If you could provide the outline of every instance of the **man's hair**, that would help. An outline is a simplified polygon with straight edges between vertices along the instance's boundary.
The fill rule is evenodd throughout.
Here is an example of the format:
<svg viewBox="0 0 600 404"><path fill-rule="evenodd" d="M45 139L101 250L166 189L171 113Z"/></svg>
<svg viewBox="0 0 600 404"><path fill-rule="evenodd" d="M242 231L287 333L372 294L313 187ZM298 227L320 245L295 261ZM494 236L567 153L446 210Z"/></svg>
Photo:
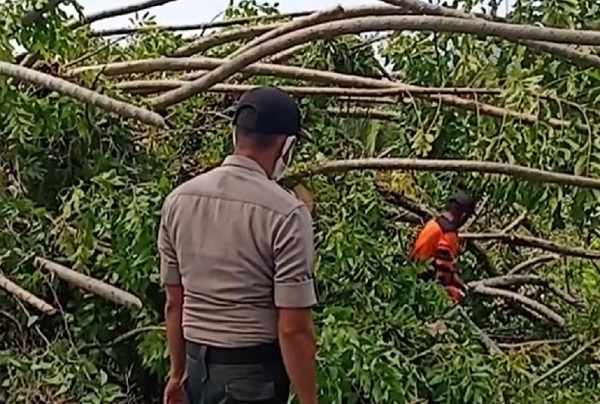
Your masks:
<svg viewBox="0 0 600 404"><path fill-rule="evenodd" d="M467 193L463 191L459 191L454 195L452 196L446 205L445 210L449 211L454 214L458 214L459 215L464 213L469 217L473 212L473 201Z"/></svg>
<svg viewBox="0 0 600 404"><path fill-rule="evenodd" d="M235 126L235 135L238 140L244 140L249 142L253 146L257 148L267 148L271 146L275 143L276 137L272 135L261 133L257 131L247 129L241 126ZM238 121L243 122L251 122L256 119L255 112L249 108L243 108L238 113Z"/></svg>

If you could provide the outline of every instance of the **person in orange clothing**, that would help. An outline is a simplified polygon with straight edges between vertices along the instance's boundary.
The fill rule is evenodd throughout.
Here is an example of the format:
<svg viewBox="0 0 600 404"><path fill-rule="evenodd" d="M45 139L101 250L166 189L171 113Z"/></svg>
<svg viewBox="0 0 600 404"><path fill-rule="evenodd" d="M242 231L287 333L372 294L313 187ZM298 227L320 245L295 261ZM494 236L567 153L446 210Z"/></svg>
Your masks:
<svg viewBox="0 0 600 404"><path fill-rule="evenodd" d="M467 220L473 212L474 205L470 196L466 192L460 191L451 197L443 211L439 216L428 221L418 234L411 248L410 258L414 260L431 260L432 270L427 278L434 279L444 286L451 299L456 302L461 301L465 294L466 287L456 270L456 262L459 251L459 243L458 230Z"/></svg>

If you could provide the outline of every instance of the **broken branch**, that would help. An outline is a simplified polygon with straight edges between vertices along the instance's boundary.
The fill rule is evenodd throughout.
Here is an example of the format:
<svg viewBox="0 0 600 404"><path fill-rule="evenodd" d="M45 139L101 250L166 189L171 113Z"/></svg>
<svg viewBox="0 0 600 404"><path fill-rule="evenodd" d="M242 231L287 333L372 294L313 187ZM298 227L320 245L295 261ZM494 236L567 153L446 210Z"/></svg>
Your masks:
<svg viewBox="0 0 600 404"><path fill-rule="evenodd" d="M53 273L65 281L75 286L97 295L105 299L129 308L138 309L142 309L142 303L140 299L132 294L117 288L113 286L81 273L75 271L57 263L41 258L37 257L33 263L40 269L48 271Z"/></svg>
<svg viewBox="0 0 600 404"><path fill-rule="evenodd" d="M21 287L7 278L2 274L0 274L0 288L5 290L19 300L24 302L35 308L41 312L47 315L51 315L55 314L57 310L53 307L44 301Z"/></svg>
<svg viewBox="0 0 600 404"><path fill-rule="evenodd" d="M407 170L457 172L471 172L506 175L530 181L543 182L576 186L596 189L600 189L600 179L597 179L547 171L521 166L495 162L460 160L449 159L445 160L394 158L365 158L363 159L341 160L333 160L307 169L292 176L298 178L320 174L326 174L349 171L358 169L363 170L369 169L382 170L397 170L402 169ZM475 237L471 234L467 234L465 238L490 239L508 239L512 237L516 239L525 238L522 236L512 236L501 234L487 235ZM600 259L600 251L598 256Z"/></svg>
<svg viewBox="0 0 600 404"><path fill-rule="evenodd" d="M123 117L133 118L147 124L161 127L165 125L162 117L156 113L109 97L79 86L62 79L43 73L31 69L0 61L0 75L12 77L22 81L27 81L43 87L71 97L87 104L93 105Z"/></svg>

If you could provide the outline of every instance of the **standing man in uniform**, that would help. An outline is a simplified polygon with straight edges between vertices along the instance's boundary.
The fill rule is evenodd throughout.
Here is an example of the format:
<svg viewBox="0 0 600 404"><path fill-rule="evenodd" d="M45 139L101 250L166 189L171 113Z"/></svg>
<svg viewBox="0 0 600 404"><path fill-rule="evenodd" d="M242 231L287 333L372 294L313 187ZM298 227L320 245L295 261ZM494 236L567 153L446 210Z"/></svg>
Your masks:
<svg viewBox="0 0 600 404"><path fill-rule="evenodd" d="M163 205L158 244L160 254L161 280L167 290L165 311L170 362L170 378L165 391L164 404L201 404L242 403L286 404L288 399L290 380L301 404L316 404L315 345L311 308L316 302L313 278L313 233L310 213L303 203L276 183L290 162L295 141L301 134L301 117L297 104L288 94L274 87L261 87L249 91L240 98L234 113L234 153L226 158L221 166L181 185L168 196Z"/></svg>

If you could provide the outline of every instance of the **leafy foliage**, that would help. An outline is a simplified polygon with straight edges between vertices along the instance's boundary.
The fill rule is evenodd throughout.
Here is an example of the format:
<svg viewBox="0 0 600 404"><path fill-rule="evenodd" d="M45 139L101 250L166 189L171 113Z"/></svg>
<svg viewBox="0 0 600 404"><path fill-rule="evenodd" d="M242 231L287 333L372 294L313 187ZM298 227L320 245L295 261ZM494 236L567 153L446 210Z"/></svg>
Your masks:
<svg viewBox="0 0 600 404"><path fill-rule="evenodd" d="M173 108L170 128L159 132L114 117L39 88L2 78L0 82L0 224L0 267L5 275L60 308L61 315L45 319L4 293L0 299L0 401L12 403L158 403L167 368L163 332L152 327L162 322L163 297L159 288L155 236L160 206L165 195L178 183L219 163L231 148L229 124L219 114L233 99L227 95L204 94ZM450 306L442 289L417 277L425 268L407 261L404 255L415 229L392 223L384 211L388 204L378 191L381 185L435 207L457 186L465 186L476 195L490 194L484 227L503 228L522 208L530 211L534 228L553 240L600 249L597 230L600 218L597 192L521 182L501 177L444 173L357 173L312 178L307 184L318 200L315 222L316 266L320 304L316 310L319 350L319 391L322 402L347 403L467 403L599 403L598 347L589 350L534 387L531 381L557 365L600 330L599 272L593 263L565 259L542 268L545 277L578 293L587 303L578 309L544 294L536 297L567 315L569 326L563 330L550 328L512 306L472 296L465 302L466 313L494 339L503 342L570 337L569 342L512 349L505 355L490 355L480 343L477 330ZM572 128L558 130L541 123L532 126L446 107L407 96L391 107L402 123L333 117L325 112L328 106L347 108L349 103L325 97L303 97L300 103L316 143L301 145L294 170L325 159L338 159L375 156L450 157L508 162L557 171L600 176L600 141L594 136L599 126L600 72L579 68L547 55L532 54L520 46L465 35L395 34L377 44L378 53L403 82L433 86L463 86L503 88L501 95L481 95L480 100L546 118L559 117L589 126L588 134ZM191 41L173 32L147 31L101 49L109 41L91 36L90 28L68 29L66 14L57 7L26 29L21 18L38 2L13 0L0 3L0 59L12 60L20 47L41 53L36 68L55 67L59 75L69 60L87 64L161 56ZM375 52L357 35L316 42L295 55L288 64L370 76L379 74ZM74 268L139 295L146 305L136 314L39 273L31 263L36 255L64 261ZM595 0L539 2L520 0L509 15L512 21L582 28L600 22L600 8ZM524 252L490 243L486 251L502 272L523 259ZM226 18L278 13L275 5L243 1L225 11ZM115 90L112 82L101 76L79 77L83 85L122 98L132 98ZM476 258L464 253L460 264L467 280L486 276ZM250 83L295 84L293 79L253 77ZM233 42L210 50L209 55L223 56L241 44ZM131 21L140 26L156 24L149 14ZM116 339L133 329L143 330L120 341ZM479 2L458 2L468 8ZM149 78L172 77L161 72Z"/></svg>

